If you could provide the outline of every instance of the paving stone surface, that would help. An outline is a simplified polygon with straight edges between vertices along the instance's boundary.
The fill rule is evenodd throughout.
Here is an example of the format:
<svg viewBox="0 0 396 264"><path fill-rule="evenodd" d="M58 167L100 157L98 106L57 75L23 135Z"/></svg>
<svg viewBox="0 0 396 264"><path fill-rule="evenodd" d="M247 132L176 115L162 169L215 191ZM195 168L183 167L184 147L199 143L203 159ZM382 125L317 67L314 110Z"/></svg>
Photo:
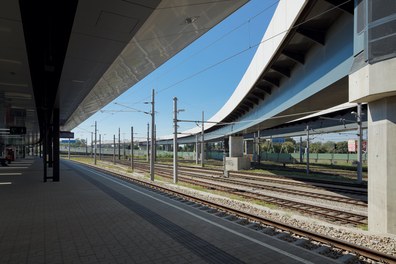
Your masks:
<svg viewBox="0 0 396 264"><path fill-rule="evenodd" d="M205 221L201 219L206 213L177 201L170 201L158 194L138 188L124 186L86 170L81 170L65 161L61 162L60 182L43 182L42 161L37 158L28 158L14 162L8 167L0 167L0 263L52 263L196 263L275 263L279 261L283 263L292 263L290 258L268 249L218 227L217 224L237 228L236 232L254 233L249 229L211 215L214 220ZM311 262L332 263L313 254ZM284 246L286 251L288 246L280 242ZM186 213L189 209L193 213Z"/></svg>

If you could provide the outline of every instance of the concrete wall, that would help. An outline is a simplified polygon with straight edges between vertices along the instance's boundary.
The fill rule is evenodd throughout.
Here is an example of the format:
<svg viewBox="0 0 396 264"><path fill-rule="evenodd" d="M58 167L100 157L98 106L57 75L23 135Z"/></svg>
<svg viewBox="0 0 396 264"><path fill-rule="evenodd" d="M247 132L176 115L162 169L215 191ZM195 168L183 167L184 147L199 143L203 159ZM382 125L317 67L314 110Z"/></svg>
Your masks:
<svg viewBox="0 0 396 264"><path fill-rule="evenodd" d="M369 226L369 230L381 233L391 233L396 234L396 96L394 96L375 101L369 104L369 125L368 136L370 140L368 146L370 150L368 171L369 175L368 194L369 201L368 206ZM396 86L396 82L392 83Z"/></svg>
<svg viewBox="0 0 396 264"><path fill-rule="evenodd" d="M349 77L349 100L355 102L371 102L383 98L383 97L396 96L396 84L395 80L396 66L396 58L384 61L372 65L368 64L364 67L358 71L353 73Z"/></svg>

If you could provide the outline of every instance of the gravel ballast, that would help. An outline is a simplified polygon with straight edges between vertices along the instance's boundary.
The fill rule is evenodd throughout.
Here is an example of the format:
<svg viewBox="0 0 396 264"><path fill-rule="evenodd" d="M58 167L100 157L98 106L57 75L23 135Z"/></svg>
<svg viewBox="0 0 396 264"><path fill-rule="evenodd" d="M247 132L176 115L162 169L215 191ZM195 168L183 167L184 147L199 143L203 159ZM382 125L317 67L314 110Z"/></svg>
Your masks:
<svg viewBox="0 0 396 264"><path fill-rule="evenodd" d="M246 212L247 213L259 216L270 220L279 222L309 231L340 239L341 240L384 253L389 255L396 256L396 235L386 234L377 234L357 228L340 226L316 219L300 215L296 212L278 210L244 201L233 199L213 193L196 190L176 184L156 180L154 184L174 190L205 200ZM152 183L148 178L139 173L132 173L133 177ZM131 176L131 173L125 173L125 169L120 166L120 170L106 168L109 170L126 175Z"/></svg>

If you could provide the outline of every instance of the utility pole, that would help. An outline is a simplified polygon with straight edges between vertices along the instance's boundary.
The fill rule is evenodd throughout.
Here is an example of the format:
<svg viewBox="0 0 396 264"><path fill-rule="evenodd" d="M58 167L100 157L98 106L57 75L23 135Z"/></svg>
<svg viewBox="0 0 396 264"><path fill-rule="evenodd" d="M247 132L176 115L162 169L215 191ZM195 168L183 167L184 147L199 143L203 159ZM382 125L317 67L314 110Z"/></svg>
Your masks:
<svg viewBox="0 0 396 264"><path fill-rule="evenodd" d="M261 154L260 143L260 139L261 135L260 134L260 130L258 130L257 135L258 135L257 150L258 154L257 152L257 157L258 165L260 165L261 161Z"/></svg>
<svg viewBox="0 0 396 264"><path fill-rule="evenodd" d="M68 138L68 158L70 161L70 138Z"/></svg>
<svg viewBox="0 0 396 264"><path fill-rule="evenodd" d="M306 170L308 176L309 174L309 127L308 123L306 128L307 132L307 144L306 151L307 157Z"/></svg>
<svg viewBox="0 0 396 264"><path fill-rule="evenodd" d="M362 183L363 178L362 175L362 139L363 135L362 130L362 108L361 103L358 103L357 106L357 121L358 129L357 133L358 137L358 144L357 149L358 153L357 162L357 179L358 183Z"/></svg>
<svg viewBox="0 0 396 264"><path fill-rule="evenodd" d="M149 123L147 123L147 162L149 162L150 151L149 150L149 132L150 128L149 127Z"/></svg>
<svg viewBox="0 0 396 264"><path fill-rule="evenodd" d="M253 162L257 162L257 141L256 134L254 131L253 136Z"/></svg>
<svg viewBox="0 0 396 264"><path fill-rule="evenodd" d="M93 153L93 132L91 132L91 150L90 155L92 159Z"/></svg>
<svg viewBox="0 0 396 264"><path fill-rule="evenodd" d="M174 124L174 129L173 148L173 182L176 183L178 182L178 152L177 133L177 127L178 129L177 120L177 112L178 114L177 105L177 97L175 97L173 98L174 102L174 120L173 118Z"/></svg>
<svg viewBox="0 0 396 264"><path fill-rule="evenodd" d="M86 143L85 141L86 145L85 143L86 147L86 157L88 157L88 140L86 137Z"/></svg>
<svg viewBox="0 0 396 264"><path fill-rule="evenodd" d="M118 159L119 161L121 156L120 147L120 127L118 130Z"/></svg>
<svg viewBox="0 0 396 264"><path fill-rule="evenodd" d="M153 88L152 93L152 100L151 105L152 103L151 117L152 121L151 119L151 147L150 166L150 177L151 181L154 181L154 170L155 146L155 138L154 140L155 132L155 97L154 99L155 94L155 90Z"/></svg>
<svg viewBox="0 0 396 264"><path fill-rule="evenodd" d="M97 162L97 158L96 160L97 156L96 158L97 150L97 123L95 120L95 138L94 149L95 147L94 152L94 163L96 166Z"/></svg>
<svg viewBox="0 0 396 264"><path fill-rule="evenodd" d="M204 132L204 111L202 111L202 128L201 137L202 141L201 146L201 167L204 167L204 159L205 149Z"/></svg>
<svg viewBox="0 0 396 264"><path fill-rule="evenodd" d="M102 145L101 134L99 134L99 159L101 160Z"/></svg>
<svg viewBox="0 0 396 264"><path fill-rule="evenodd" d="M157 159L157 132L156 125L155 123L154 130L154 152L153 150L154 156L154 160L156 163Z"/></svg>
<svg viewBox="0 0 396 264"><path fill-rule="evenodd" d="M106 154L106 150L105 139L105 135L107 134L103 134L103 136L101 140L102 143L103 141L103 154Z"/></svg>
<svg viewBox="0 0 396 264"><path fill-rule="evenodd" d="M300 164L301 163L303 163L303 159L302 144L302 138L300 135L299 153Z"/></svg>
<svg viewBox="0 0 396 264"><path fill-rule="evenodd" d="M125 160L126 159L126 155L125 142L125 138L123 135L123 159Z"/></svg>
<svg viewBox="0 0 396 264"><path fill-rule="evenodd" d="M116 150L116 144L115 133L113 136L113 164L116 164L115 158Z"/></svg>
<svg viewBox="0 0 396 264"><path fill-rule="evenodd" d="M196 163L198 166L199 162L199 150L198 137L198 133L196 136L196 144L195 148L196 156Z"/></svg>
<svg viewBox="0 0 396 264"><path fill-rule="evenodd" d="M133 173L134 167L134 150L133 148L134 146L133 141L134 143L133 132L133 125L131 128L131 169Z"/></svg>

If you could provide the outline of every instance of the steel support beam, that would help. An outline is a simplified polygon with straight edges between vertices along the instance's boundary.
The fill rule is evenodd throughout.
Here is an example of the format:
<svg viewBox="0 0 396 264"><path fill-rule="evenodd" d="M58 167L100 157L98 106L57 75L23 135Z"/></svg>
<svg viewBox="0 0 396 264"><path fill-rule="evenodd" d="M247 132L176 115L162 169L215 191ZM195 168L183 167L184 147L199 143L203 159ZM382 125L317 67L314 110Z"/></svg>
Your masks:
<svg viewBox="0 0 396 264"><path fill-rule="evenodd" d="M56 108L53 110L53 114L52 135L52 144L53 148L52 152L53 156L53 181L57 183L60 179L60 158L59 135L59 110L60 109Z"/></svg>

